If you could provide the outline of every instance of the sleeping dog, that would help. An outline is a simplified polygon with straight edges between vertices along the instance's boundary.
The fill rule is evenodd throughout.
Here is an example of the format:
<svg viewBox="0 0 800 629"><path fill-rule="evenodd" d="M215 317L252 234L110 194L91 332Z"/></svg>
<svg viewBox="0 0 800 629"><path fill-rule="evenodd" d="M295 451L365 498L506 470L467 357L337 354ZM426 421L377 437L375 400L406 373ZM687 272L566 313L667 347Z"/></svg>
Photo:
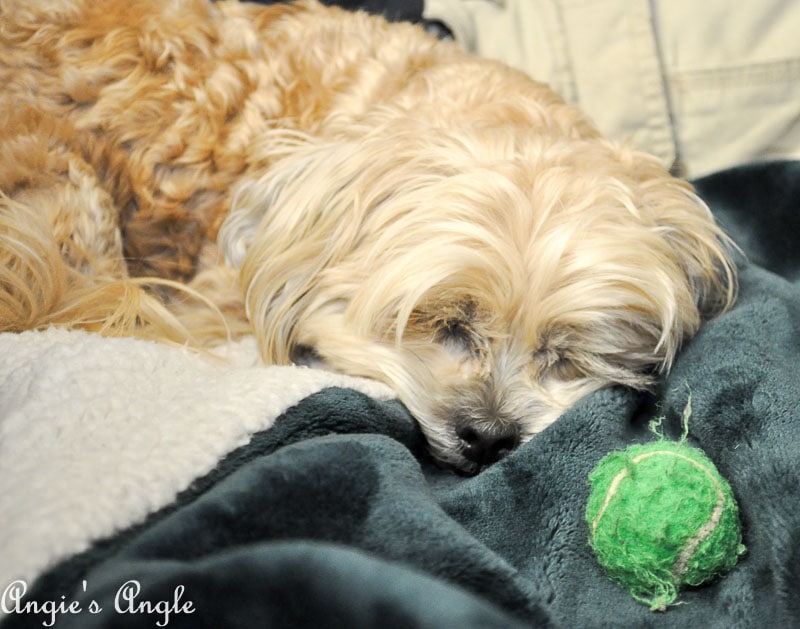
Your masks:
<svg viewBox="0 0 800 629"><path fill-rule="evenodd" d="M311 0L265 7L231 0L0 0L0 192L0 331L60 325L207 346L239 334L255 333L265 363L303 362L388 383L418 420L439 462L470 474L506 456L589 392L613 384L647 389L704 320L726 310L734 299L736 280L730 244L690 185L669 175L655 158L603 139L587 118L545 86L501 64L467 55L457 45L432 38L415 26L330 8Z"/></svg>

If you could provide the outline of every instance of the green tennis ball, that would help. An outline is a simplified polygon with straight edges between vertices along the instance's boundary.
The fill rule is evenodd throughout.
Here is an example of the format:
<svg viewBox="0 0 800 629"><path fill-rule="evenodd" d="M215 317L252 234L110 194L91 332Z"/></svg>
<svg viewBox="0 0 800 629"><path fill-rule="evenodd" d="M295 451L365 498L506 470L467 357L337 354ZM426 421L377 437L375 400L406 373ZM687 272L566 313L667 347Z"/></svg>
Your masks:
<svg viewBox="0 0 800 629"><path fill-rule="evenodd" d="M591 489L586 511L586 519L590 533L590 544L606 573L638 601L649 605L651 609L663 611L676 600L681 586L698 586L731 570L744 550L737 505L730 486L703 452L685 444L661 440L645 445L636 445L610 454L601 460L589 477Z"/></svg>

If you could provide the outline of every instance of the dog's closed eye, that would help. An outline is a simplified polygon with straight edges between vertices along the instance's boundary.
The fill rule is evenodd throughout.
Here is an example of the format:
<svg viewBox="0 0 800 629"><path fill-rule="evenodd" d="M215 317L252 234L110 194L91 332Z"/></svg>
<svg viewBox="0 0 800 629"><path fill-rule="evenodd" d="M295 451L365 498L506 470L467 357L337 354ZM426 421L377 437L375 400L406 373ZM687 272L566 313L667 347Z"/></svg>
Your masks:
<svg viewBox="0 0 800 629"><path fill-rule="evenodd" d="M541 343L532 355L532 361L538 370L541 376L554 378L560 380L566 380L579 378L585 375L585 371L570 351L570 332L563 330L551 330L541 336Z"/></svg>
<svg viewBox="0 0 800 629"><path fill-rule="evenodd" d="M448 320L441 323L435 334L435 341L455 351L463 353L472 354L478 353L481 344L478 336L471 328L467 322L459 320Z"/></svg>
<svg viewBox="0 0 800 629"><path fill-rule="evenodd" d="M567 380L581 377L584 373L579 364L562 350L550 348L543 348L534 352L532 358L534 363L539 369L540 374L544 376L549 376L561 380Z"/></svg>

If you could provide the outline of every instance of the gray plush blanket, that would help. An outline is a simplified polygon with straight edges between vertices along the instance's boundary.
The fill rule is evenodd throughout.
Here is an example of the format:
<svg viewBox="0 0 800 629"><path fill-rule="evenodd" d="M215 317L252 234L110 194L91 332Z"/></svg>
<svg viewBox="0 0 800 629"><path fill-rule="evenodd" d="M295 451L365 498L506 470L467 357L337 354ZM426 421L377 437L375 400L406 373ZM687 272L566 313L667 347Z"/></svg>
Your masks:
<svg viewBox="0 0 800 629"><path fill-rule="evenodd" d="M317 381L283 399L284 384L310 376L298 370L280 374L275 396L260 400L255 379L241 390L244 371L225 385L185 400L182 419L165 418L155 427L128 421L129 402L108 406L121 423L124 439L93 431L89 412L52 424L27 416L34 439L15 410L62 386L63 409L79 393L81 379L51 382L40 391L21 376L18 365L0 371L0 481L6 500L0 509L0 556L3 629L26 626L89 627L518 627L800 627L800 286L800 163L776 163L744 167L696 182L703 196L749 257L741 262L741 294L735 309L707 326L681 353L672 371L652 396L615 388L592 394L516 453L474 478L458 477L437 468L426 456L421 435L405 409L380 391L354 381ZM589 472L607 452L653 438L646 423L661 414L668 433L678 436L688 389L693 396L689 443L703 449L730 483L739 503L747 553L731 573L714 583L682 592L681 604L657 613L638 603L605 576L589 548L584 517ZM172 387L154 386L144 394L155 410L159 396L175 401ZM216 434L205 418L210 404L219 424L233 423L236 434ZM63 510L60 499L90 481L94 484ZM159 359L149 369L184 370L188 366ZM47 447L46 462L25 465ZM251 406L245 418L238 404L243 396ZM44 465L57 471L43 476L36 471ZM94 472L84 462L103 461ZM86 477L70 479L78 467ZM59 454L60 439L71 445ZM62 351L62 365L72 354Z"/></svg>

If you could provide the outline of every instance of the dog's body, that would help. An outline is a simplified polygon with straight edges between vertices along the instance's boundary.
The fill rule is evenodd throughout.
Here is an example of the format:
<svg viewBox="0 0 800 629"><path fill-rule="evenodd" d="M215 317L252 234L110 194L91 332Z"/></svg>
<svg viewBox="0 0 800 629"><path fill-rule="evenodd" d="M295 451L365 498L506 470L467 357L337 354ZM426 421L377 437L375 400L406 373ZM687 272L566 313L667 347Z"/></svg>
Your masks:
<svg viewBox="0 0 800 629"><path fill-rule="evenodd" d="M209 301L236 332L254 330L267 363L309 359L345 373L379 379L391 385L419 421L438 459L464 471L477 471L545 427L582 395L611 383L646 388L703 320L730 306L736 282L723 235L687 185L669 176L654 159L603 140L584 116L545 87L502 65L466 55L453 44L432 39L415 27L308 3L268 6L198 0L66 0L60 3L0 0L0 192L1 275L0 330L19 330L57 324L176 340L219 338ZM202 300L188 303L173 288L185 282ZM145 284L170 289L167 307Z"/></svg>

